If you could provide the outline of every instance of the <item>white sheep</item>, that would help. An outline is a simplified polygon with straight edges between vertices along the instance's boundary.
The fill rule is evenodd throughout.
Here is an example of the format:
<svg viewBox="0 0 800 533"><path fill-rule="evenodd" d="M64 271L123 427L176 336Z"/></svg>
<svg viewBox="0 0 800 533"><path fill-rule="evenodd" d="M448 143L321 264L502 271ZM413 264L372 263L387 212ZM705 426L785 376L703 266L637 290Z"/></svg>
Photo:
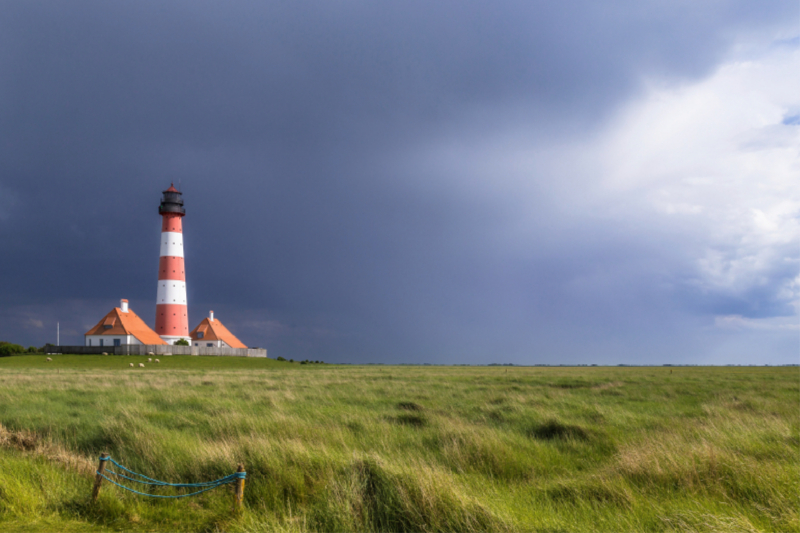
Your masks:
<svg viewBox="0 0 800 533"><path fill-rule="evenodd" d="M148 362L152 362L152 358L148 358Z"/></svg>
<svg viewBox="0 0 800 533"><path fill-rule="evenodd" d="M146 367L145 366L143 363L139 363L139 367L142 368Z"/></svg>
<svg viewBox="0 0 800 533"><path fill-rule="evenodd" d="M156 364L157 363L160 363L160 360L159 359L155 359Z"/></svg>
<svg viewBox="0 0 800 533"><path fill-rule="evenodd" d="M149 353L148 351L148 355L154 355L154 352L150 351Z"/></svg>
<svg viewBox="0 0 800 533"><path fill-rule="evenodd" d="M52 360L53 359L49 357L47 358L46 359L47 362L51 362Z"/></svg>
<svg viewBox="0 0 800 533"><path fill-rule="evenodd" d="M106 352L102 352L102 355L108 355L108 353Z"/></svg>
<svg viewBox="0 0 800 533"><path fill-rule="evenodd" d="M135 366L133 365L135 364L131 363L128 365L132 368Z"/></svg>

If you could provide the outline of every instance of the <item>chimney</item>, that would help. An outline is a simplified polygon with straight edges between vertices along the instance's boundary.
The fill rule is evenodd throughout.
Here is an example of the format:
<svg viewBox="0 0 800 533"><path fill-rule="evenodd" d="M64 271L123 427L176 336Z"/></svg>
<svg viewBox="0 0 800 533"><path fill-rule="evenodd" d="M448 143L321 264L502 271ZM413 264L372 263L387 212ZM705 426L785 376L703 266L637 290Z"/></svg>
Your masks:
<svg viewBox="0 0 800 533"><path fill-rule="evenodd" d="M214 313L212 309L209 314L209 318L210 322L213 322L214 320Z"/></svg>
<svg viewBox="0 0 800 533"><path fill-rule="evenodd" d="M129 311L128 306L128 300L126 299L122 299L121 302L120 308L123 313L127 313Z"/></svg>

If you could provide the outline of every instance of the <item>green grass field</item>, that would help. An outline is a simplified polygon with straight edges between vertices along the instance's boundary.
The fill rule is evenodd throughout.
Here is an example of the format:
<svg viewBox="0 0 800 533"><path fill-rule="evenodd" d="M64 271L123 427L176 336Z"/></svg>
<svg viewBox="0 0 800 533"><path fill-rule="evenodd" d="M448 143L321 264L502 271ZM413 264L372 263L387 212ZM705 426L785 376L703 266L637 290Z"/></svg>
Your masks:
<svg viewBox="0 0 800 533"><path fill-rule="evenodd" d="M132 356L51 356L0 357L0 531L46 531L636 531L800 531L800 369L788 367L660 368L602 367L439 367L300 365L261 359L167 356L143 369L128 367L147 358ZM132 495L105 482L97 505L88 503L98 456L105 451L130 468L156 478L176 482L204 481L230 474L241 461L248 471L243 513L232 513L232 492L228 486L185 500L158 500Z"/></svg>

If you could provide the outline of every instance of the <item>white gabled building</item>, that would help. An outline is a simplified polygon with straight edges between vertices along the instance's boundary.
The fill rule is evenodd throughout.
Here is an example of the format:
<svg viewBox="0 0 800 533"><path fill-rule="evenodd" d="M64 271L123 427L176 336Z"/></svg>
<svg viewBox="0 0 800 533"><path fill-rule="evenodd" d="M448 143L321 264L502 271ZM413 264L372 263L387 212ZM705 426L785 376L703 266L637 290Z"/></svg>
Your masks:
<svg viewBox="0 0 800 533"><path fill-rule="evenodd" d="M122 298L120 307L115 308L111 311L94 327L85 334L85 346L104 346L135 345L141 344L148 345L166 345L167 343L139 317L128 307L128 300Z"/></svg>
<svg viewBox="0 0 800 533"><path fill-rule="evenodd" d="M210 310L209 317L204 319L190 334L193 346L202 347L231 348L248 348L218 320L214 318L214 312Z"/></svg>

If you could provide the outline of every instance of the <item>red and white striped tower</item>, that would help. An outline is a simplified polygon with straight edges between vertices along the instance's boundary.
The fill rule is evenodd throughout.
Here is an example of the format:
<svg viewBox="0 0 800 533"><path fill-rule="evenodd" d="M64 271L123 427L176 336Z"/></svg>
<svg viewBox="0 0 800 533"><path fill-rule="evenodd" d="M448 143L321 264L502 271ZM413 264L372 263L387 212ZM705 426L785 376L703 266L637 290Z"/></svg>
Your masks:
<svg viewBox="0 0 800 533"><path fill-rule="evenodd" d="M172 184L163 194L159 210L162 217L162 226L155 331L166 343L171 344L180 339L190 340L189 334L184 264L182 229L182 218L185 214L182 195Z"/></svg>

